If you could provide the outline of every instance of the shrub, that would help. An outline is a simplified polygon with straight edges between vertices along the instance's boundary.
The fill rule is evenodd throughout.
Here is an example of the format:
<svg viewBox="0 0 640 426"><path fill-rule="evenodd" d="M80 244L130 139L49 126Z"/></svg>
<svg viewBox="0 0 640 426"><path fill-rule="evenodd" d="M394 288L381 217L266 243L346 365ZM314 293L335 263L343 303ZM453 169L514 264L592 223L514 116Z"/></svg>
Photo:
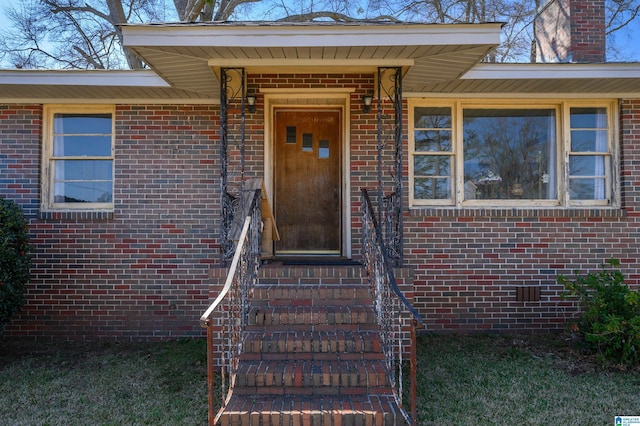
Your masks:
<svg viewBox="0 0 640 426"><path fill-rule="evenodd" d="M28 231L27 222L19 206L14 202L0 198L0 334L13 315L23 306L25 285L29 279L29 271L30 265Z"/></svg>
<svg viewBox="0 0 640 426"><path fill-rule="evenodd" d="M597 352L600 359L628 365L640 364L640 294L624 284L624 275L619 271L620 262L616 259L610 259L602 266L602 270L584 275L575 272L576 276L572 280L563 275L559 275L558 282L564 286L566 290L564 297L576 296L579 300L582 308L581 318L574 327L581 335L589 347Z"/></svg>

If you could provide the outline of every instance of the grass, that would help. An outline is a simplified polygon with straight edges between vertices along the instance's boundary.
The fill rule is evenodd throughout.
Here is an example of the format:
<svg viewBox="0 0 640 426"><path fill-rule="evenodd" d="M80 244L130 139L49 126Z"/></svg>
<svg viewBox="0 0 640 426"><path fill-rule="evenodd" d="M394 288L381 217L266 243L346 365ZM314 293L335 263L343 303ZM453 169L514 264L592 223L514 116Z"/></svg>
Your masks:
<svg viewBox="0 0 640 426"><path fill-rule="evenodd" d="M611 425L615 415L640 415L640 369L624 370L613 366L603 367L557 336L510 337L481 335L475 336L420 336L419 341L418 405L420 425L547 425L556 424ZM131 344L84 344L27 345L0 341L0 425L205 425L207 416L205 341L200 340Z"/></svg>
<svg viewBox="0 0 640 426"><path fill-rule="evenodd" d="M0 425L205 425L207 417L206 370L206 347L204 341L174 341L161 343L128 344L57 344L53 347L31 345L3 347L0 342Z"/></svg>
<svg viewBox="0 0 640 426"><path fill-rule="evenodd" d="M572 343L564 341L558 336L513 338L482 335L478 336L439 336L421 337L419 341L418 405L420 425L550 425L554 424L613 425L616 415L640 415L640 371L596 364L592 358L581 353Z"/></svg>

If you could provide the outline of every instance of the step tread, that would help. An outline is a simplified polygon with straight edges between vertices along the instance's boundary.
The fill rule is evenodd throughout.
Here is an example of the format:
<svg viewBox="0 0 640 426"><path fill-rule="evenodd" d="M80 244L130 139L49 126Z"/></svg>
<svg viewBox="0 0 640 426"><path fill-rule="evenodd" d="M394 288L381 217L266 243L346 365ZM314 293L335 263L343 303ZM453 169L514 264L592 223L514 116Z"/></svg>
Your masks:
<svg viewBox="0 0 640 426"><path fill-rule="evenodd" d="M376 426L398 426L407 424L392 395L369 395L333 396L278 395L274 396L260 396L252 398L244 398L240 396L232 396L224 410L218 415L221 425L288 425L331 426L336 425L348 426L353 425Z"/></svg>
<svg viewBox="0 0 640 426"><path fill-rule="evenodd" d="M375 322L375 312L372 306L366 305L333 305L311 306L292 306L288 305L276 306L258 306L252 305L249 314L249 325L256 325L289 324L321 324L328 325L351 324L371 324Z"/></svg>
<svg viewBox="0 0 640 426"><path fill-rule="evenodd" d="M303 387L307 388L322 387L348 388L353 387L381 387L390 386L384 359L372 360L359 360L346 362L339 360L266 360L247 362L240 361L236 377L236 388L241 387Z"/></svg>
<svg viewBox="0 0 640 426"><path fill-rule="evenodd" d="M379 333L375 330L342 330L333 328L329 330L311 330L307 329L297 330L272 330L266 331L264 326L256 326L255 329L250 329L245 332L243 344L244 352L251 353L330 353L379 352L381 348Z"/></svg>
<svg viewBox="0 0 640 426"><path fill-rule="evenodd" d="M333 302L358 300L366 301L370 303L372 299L369 284L317 284L303 284L292 286L284 286L280 284L257 284L253 289L253 296L254 300L278 301L316 301L320 302L328 300Z"/></svg>

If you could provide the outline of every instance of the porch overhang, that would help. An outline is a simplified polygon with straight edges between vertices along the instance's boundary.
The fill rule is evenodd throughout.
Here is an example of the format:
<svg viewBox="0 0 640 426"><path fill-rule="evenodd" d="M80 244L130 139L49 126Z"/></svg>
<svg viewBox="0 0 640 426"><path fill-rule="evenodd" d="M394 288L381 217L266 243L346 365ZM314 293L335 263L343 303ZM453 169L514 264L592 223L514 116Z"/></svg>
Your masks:
<svg viewBox="0 0 640 426"><path fill-rule="evenodd" d="M426 82L435 83L457 79L479 62L500 43L501 23L472 24L436 24L357 22L353 23L333 23L323 22L301 23L259 22L214 22L194 24L190 23L169 24L123 25L124 43L147 63L153 70L173 87L219 97L219 68L224 67L242 67L249 73L269 72L304 73L310 72L345 73L373 73L379 67L402 67L404 75L403 86L411 90Z"/></svg>
<svg viewBox="0 0 640 426"><path fill-rule="evenodd" d="M588 64L564 63L555 64L525 63L484 64L477 65L458 79L446 82L432 83L424 82L418 90L403 93L408 97L545 97L580 97L635 98L640 97L640 63L610 63Z"/></svg>
<svg viewBox="0 0 640 426"><path fill-rule="evenodd" d="M159 103L212 103L214 100L204 94L177 89L173 87L151 70L0 70L0 103L54 103L58 102L71 103Z"/></svg>
<svg viewBox="0 0 640 426"><path fill-rule="evenodd" d="M640 98L640 63L573 64L481 63L482 59L499 44L501 24L434 24L362 22L344 23L215 22L209 23L123 25L124 42L150 66L153 70L0 70L0 103L200 103L215 104L220 102L219 70L223 67L244 68L247 73L375 73L378 67L401 67L403 72L403 97L579 97Z"/></svg>

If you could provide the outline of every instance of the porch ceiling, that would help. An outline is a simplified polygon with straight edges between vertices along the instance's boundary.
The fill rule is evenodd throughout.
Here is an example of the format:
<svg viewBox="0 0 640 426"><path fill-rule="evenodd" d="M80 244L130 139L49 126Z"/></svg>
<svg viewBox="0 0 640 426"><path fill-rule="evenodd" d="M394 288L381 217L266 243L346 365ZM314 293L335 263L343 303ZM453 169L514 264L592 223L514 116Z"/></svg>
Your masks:
<svg viewBox="0 0 640 426"><path fill-rule="evenodd" d="M159 75L176 88L219 97L219 86L217 75L220 67L244 67L248 73L265 72L373 72L380 66L401 66L405 74L403 84L404 90L418 90L425 84L433 84L458 78L475 65L499 44L501 23L440 25L433 24L381 23L231 23L222 23L129 25L123 27L124 43L137 54Z"/></svg>

